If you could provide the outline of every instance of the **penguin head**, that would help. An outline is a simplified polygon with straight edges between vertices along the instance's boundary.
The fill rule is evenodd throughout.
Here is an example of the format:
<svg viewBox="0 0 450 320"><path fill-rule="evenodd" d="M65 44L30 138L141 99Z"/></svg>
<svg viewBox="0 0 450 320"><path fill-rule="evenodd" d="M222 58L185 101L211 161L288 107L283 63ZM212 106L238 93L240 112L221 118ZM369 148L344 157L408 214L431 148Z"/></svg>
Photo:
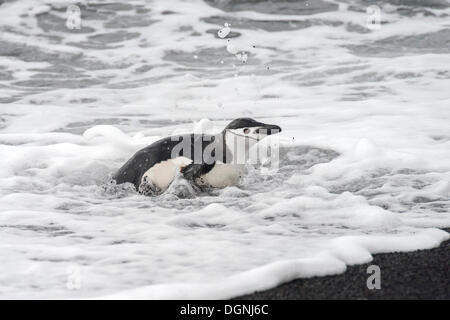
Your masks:
<svg viewBox="0 0 450 320"><path fill-rule="evenodd" d="M225 135L234 135L237 139L241 139L248 140L251 144L259 141L270 135L275 134L281 132L281 128L276 125L262 123L250 118L238 118L229 123L224 130Z"/></svg>

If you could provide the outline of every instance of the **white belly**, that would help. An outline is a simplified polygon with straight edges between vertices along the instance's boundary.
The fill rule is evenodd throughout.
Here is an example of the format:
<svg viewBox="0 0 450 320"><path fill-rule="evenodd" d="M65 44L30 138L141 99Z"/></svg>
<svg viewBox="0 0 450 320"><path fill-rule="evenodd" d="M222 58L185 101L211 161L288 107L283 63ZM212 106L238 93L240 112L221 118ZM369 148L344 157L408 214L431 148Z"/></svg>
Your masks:
<svg viewBox="0 0 450 320"><path fill-rule="evenodd" d="M196 183L201 186L207 186L217 188L222 188L238 184L240 179L242 175L242 171L240 166L220 163L216 163L216 165L206 174L196 179Z"/></svg>
<svg viewBox="0 0 450 320"><path fill-rule="evenodd" d="M184 157L177 157L179 158L170 159L166 161L163 161L155 165L145 172L146 173L142 176L141 183L146 179L163 191L165 191L174 179L177 173L184 167L192 163L191 159Z"/></svg>
<svg viewBox="0 0 450 320"><path fill-rule="evenodd" d="M158 163L148 170L145 173L142 177L141 184L146 179L161 190L161 192L165 191L168 188L182 168L192 163L191 159L184 157L180 157L171 159ZM212 170L206 174L195 180L196 184L215 188L222 188L238 184L242 174L242 170L240 166L220 163L216 163Z"/></svg>

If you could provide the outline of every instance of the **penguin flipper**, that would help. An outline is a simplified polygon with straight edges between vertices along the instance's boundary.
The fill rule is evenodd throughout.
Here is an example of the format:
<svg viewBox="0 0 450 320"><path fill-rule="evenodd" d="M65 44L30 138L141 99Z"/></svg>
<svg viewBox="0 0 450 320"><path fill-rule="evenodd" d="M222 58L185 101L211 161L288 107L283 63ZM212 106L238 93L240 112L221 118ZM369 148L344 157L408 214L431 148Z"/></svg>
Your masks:
<svg viewBox="0 0 450 320"><path fill-rule="evenodd" d="M199 164L192 163L181 169L181 172L186 179L189 180L194 180L202 175L206 174L207 173L214 167L215 163L214 161L212 164L203 163Z"/></svg>

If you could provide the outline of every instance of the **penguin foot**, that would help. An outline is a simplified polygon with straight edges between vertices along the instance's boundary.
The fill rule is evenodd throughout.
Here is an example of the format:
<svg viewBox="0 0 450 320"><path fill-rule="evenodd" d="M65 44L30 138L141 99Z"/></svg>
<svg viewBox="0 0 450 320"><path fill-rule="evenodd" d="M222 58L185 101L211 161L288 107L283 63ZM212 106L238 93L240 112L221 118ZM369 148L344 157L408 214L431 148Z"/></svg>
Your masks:
<svg viewBox="0 0 450 320"><path fill-rule="evenodd" d="M145 176L143 179L142 183L139 185L138 192L146 196L154 196L158 195L162 193L162 190L151 182L148 178L148 177Z"/></svg>

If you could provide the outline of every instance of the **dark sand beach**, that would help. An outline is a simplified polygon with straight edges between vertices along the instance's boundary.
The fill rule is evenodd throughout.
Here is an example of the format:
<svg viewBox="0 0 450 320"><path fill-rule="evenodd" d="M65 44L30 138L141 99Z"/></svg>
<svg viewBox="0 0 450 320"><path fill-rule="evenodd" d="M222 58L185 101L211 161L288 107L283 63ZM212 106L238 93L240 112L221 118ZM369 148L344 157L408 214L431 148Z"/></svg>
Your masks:
<svg viewBox="0 0 450 320"><path fill-rule="evenodd" d="M450 299L450 240L442 243L440 247L428 250L421 250L413 252L380 254L374 255L373 261L367 264L352 266L348 267L345 273L337 275L295 280L272 289L235 298L253 300L266 299L270 300L301 299L410 299ZM381 274L381 290L368 290L366 283L368 277L367 268L370 264L380 266ZM450 229L444 229L449 233Z"/></svg>

